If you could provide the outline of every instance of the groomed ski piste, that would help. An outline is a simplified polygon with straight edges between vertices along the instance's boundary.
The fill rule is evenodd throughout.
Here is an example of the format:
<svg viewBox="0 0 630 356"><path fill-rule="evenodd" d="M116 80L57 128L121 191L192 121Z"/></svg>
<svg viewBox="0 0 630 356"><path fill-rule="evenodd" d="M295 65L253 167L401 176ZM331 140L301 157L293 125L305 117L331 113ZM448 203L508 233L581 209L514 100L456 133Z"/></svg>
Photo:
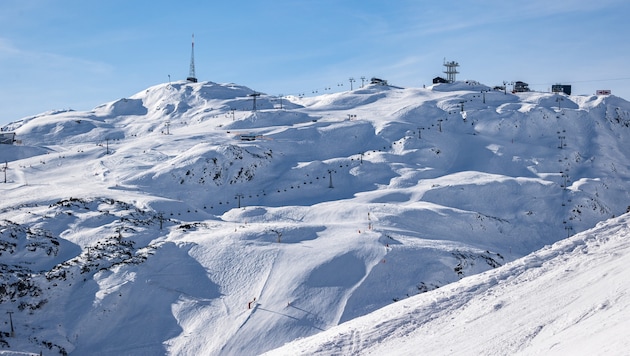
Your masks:
<svg viewBox="0 0 630 356"><path fill-rule="evenodd" d="M625 350L617 321L608 328L582 328L583 320L597 320L609 314L622 317L627 285L619 282L619 261L624 255L625 215L630 203L627 141L630 134L630 103L615 96L569 96L553 93L504 93L471 80L422 88L400 88L378 85L313 97L259 96L253 111L252 88L211 82L162 84L87 111L56 111L25 118L2 127L2 131L15 132L19 145L0 145L0 159L7 182L0 184L0 316L0 354L181 355L256 355L273 350L294 340L318 334L331 342L306 339L284 347L291 352L340 354L387 353L377 345L395 345L401 354L413 354L403 346L427 342L427 354L446 350L435 345L451 340L454 353L508 354L566 347L569 337L608 339L611 353ZM605 254L613 255L600 263L612 273L574 267L574 274L558 259L567 254L567 263L588 266ZM559 297L532 313L535 296L555 293ZM479 335L487 337L486 350L472 344ZM572 315L561 323L538 315ZM617 242L593 244L604 233ZM572 283L572 274L594 283ZM563 325L575 333L555 332Z"/></svg>

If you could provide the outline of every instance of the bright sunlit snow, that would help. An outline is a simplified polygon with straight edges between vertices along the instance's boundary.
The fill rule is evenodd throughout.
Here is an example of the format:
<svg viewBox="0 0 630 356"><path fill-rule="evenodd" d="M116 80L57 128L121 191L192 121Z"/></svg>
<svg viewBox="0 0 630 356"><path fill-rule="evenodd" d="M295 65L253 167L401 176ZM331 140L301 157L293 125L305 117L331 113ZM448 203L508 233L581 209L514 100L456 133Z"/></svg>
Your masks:
<svg viewBox="0 0 630 356"><path fill-rule="evenodd" d="M269 352L269 355L462 355L510 355L519 354L542 355L626 355L630 342L627 337L630 322L627 317L630 306L630 283L626 275L626 261L630 257L629 224L627 215L622 218L607 221L596 228L561 241L497 269L467 278L434 291L407 299L309 338L299 340L282 348Z"/></svg>
<svg viewBox="0 0 630 356"><path fill-rule="evenodd" d="M176 82L156 86L85 112L70 111L45 113L3 126L2 132L15 132L17 143L0 145L0 269L0 354L180 355L331 354L486 354L598 352L623 355L628 285L621 276L627 249L627 222L629 169L630 103L616 96L573 96L534 92L510 94L471 81L406 89L373 84L351 91L306 98L259 95L253 111L254 90L234 84Z"/></svg>

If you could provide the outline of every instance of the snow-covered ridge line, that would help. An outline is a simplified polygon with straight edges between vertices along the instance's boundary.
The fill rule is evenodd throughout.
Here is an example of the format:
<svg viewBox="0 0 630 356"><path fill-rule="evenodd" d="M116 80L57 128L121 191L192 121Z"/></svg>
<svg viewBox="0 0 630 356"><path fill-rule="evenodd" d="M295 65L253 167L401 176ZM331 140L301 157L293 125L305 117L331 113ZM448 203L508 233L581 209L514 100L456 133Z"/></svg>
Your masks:
<svg viewBox="0 0 630 356"><path fill-rule="evenodd" d="M375 355L384 354L411 355L420 352L426 355L457 354L531 354L604 353L614 355L624 354L630 343L624 335L630 323L626 317L630 299L626 293L630 285L623 275L625 261L630 254L630 217L626 215L600 224L591 230L577 234L496 269L472 276L436 290L401 301L308 338L298 340L264 355L326 355L349 354Z"/></svg>
<svg viewBox="0 0 630 356"><path fill-rule="evenodd" d="M0 331L6 349L81 354L258 354L393 304L402 306L411 297L429 292L454 301L452 283L504 265L627 211L630 199L630 161L626 147L630 134L630 103L613 96L561 96L549 93L480 92L487 86L462 83L421 88L370 86L351 91L308 98L271 96L234 84L176 82L159 85L84 112L45 113L5 126L3 131L14 131L21 144L0 146L0 160L7 183L0 183L0 261L7 281L0 314L13 316L15 337ZM37 291L38 296L18 295L22 292Z"/></svg>

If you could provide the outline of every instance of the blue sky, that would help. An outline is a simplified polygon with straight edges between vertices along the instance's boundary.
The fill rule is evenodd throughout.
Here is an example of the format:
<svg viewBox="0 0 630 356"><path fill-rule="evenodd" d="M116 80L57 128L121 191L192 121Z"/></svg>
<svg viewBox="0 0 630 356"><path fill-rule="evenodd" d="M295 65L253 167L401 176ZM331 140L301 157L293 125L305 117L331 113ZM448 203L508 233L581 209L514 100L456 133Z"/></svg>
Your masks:
<svg viewBox="0 0 630 356"><path fill-rule="evenodd" d="M407 87L421 87L442 73L444 58L460 63L458 79L473 79L491 86L518 80L526 81L533 90L548 91L554 83L572 84L574 94L592 94L597 89L611 89L614 94L630 100L630 47L627 24L630 14L630 3L626 0L531 0L525 1L483 0L459 1L377 0L169 1L2 0L0 4L0 125L49 110L62 109L88 110L100 104L131 95L157 84L187 78L189 68L191 36L194 32L196 75L200 81L234 82L268 94L301 94L310 95L349 89L349 77L355 77L354 88L361 83L360 76L385 78L392 84Z"/></svg>

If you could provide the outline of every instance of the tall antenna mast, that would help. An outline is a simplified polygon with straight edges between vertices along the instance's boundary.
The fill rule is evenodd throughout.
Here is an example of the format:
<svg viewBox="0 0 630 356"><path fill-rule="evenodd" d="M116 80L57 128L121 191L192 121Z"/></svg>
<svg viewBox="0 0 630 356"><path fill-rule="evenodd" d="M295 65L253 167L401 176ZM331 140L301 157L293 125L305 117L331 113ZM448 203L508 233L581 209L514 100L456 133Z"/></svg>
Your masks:
<svg viewBox="0 0 630 356"><path fill-rule="evenodd" d="M189 75L186 80L190 82L194 82L195 83L198 81L195 74L194 55L194 32L192 35L192 47L190 64Z"/></svg>

